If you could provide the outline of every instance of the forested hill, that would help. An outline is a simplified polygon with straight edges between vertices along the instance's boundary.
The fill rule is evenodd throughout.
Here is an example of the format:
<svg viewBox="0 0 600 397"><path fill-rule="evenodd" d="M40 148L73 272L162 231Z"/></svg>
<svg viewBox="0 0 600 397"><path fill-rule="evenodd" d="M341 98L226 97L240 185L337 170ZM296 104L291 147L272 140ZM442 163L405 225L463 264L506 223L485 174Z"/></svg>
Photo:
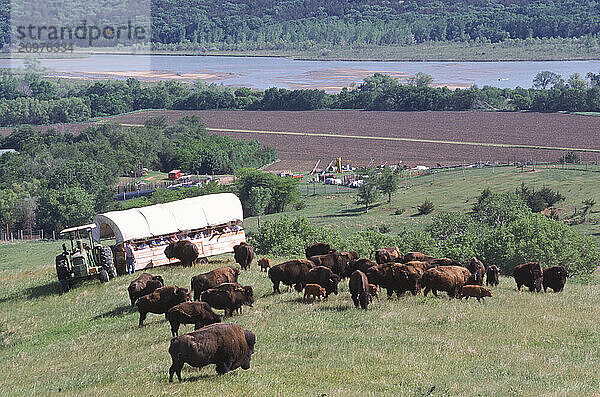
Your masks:
<svg viewBox="0 0 600 397"><path fill-rule="evenodd" d="M517 39L562 37L566 38L588 36L595 41L600 30L600 2L591 0L540 1L516 0L399 0L393 1L365 0L152 0L152 34L154 43L171 44L178 43L201 46L208 48L249 50L256 49L303 49L324 46L400 45L433 41L466 41L499 42L510 38ZM0 23L6 40L8 6L6 1L0 1ZM69 9L79 13L84 5L82 0L75 0L71 6L61 11L61 18L69 18ZM105 15L107 10L98 10L99 14ZM17 9L14 14L29 11Z"/></svg>
<svg viewBox="0 0 600 397"><path fill-rule="evenodd" d="M414 0L403 1L359 0L215 0L156 0L154 8L154 41L164 43L174 43L186 40L221 47L286 49L284 48L305 48L315 45L384 45L456 40L461 41L478 40L496 42L511 38L577 37L598 34L600 30L600 2L589 0L554 1L500 0L444 0L440 1Z"/></svg>

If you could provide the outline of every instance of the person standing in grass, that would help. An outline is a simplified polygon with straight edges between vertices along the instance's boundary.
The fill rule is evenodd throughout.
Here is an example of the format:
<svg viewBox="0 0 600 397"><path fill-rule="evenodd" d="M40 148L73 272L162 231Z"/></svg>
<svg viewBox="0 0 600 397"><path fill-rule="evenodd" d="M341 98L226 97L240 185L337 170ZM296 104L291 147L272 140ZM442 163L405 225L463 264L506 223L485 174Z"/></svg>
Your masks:
<svg viewBox="0 0 600 397"><path fill-rule="evenodd" d="M129 275L130 274L134 274L135 272L135 258L133 254L133 251L132 246L130 242L125 242L126 269Z"/></svg>

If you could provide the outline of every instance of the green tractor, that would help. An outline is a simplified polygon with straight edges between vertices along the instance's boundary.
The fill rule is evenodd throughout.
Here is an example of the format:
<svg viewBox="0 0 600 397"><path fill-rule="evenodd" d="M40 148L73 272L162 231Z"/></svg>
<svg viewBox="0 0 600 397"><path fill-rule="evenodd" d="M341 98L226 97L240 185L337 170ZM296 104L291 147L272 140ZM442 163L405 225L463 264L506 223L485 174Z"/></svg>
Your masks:
<svg viewBox="0 0 600 397"><path fill-rule="evenodd" d="M56 268L60 292L68 292L74 283L79 280L93 278L97 278L102 282L108 282L110 278L116 277L117 273L114 264L112 251L110 247L104 246L93 241L91 231L96 227L95 223L81 226L65 229L60 232L61 237L67 235L71 243L71 247L69 251L64 243L63 246L63 251L60 255L56 256Z"/></svg>

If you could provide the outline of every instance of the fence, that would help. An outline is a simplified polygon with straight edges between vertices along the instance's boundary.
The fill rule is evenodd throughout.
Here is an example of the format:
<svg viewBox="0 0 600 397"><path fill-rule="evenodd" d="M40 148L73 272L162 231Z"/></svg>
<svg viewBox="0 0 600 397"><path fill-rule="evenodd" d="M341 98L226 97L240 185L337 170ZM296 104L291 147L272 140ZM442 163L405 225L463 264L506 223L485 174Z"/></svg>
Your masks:
<svg viewBox="0 0 600 397"><path fill-rule="evenodd" d="M33 230L29 231L16 229L11 231L9 228L0 231L0 241L20 241L41 240L45 238L52 237L45 235L43 229L37 230Z"/></svg>

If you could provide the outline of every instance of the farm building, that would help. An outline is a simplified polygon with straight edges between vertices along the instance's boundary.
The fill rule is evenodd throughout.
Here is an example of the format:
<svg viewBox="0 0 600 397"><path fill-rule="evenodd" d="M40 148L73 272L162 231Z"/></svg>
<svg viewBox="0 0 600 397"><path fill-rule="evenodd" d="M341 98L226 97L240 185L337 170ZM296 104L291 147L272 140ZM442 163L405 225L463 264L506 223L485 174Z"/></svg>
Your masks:
<svg viewBox="0 0 600 397"><path fill-rule="evenodd" d="M242 226L243 214L241 203L238 197L231 193L221 193L190 198L163 204L104 213L94 216L94 222L98 227L92 232L95 241L114 237L116 244L113 248L117 270L123 272L125 265L123 244L130 241L133 245L133 253L136 260L136 269L144 269L174 263L176 259L170 260L163 254L168 243L183 239L192 241L198 248L199 258L205 259L210 256L233 251L233 246L245 240L245 233Z"/></svg>

